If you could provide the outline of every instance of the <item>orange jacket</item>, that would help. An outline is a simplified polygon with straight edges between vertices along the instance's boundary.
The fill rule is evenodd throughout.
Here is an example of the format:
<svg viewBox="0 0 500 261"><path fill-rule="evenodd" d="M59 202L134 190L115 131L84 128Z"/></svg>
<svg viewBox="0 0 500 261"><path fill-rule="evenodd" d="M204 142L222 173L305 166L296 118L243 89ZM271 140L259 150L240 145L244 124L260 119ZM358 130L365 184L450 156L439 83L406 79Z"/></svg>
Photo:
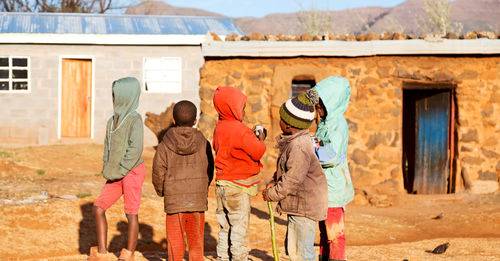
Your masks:
<svg viewBox="0 0 500 261"><path fill-rule="evenodd" d="M258 180L248 181L253 176L257 175L260 171L260 160L266 149L264 142L259 140L250 128L242 123L244 109L247 97L240 91L233 87L218 87L214 94L213 100L214 106L219 115L218 123L214 131L213 143L213 147L216 153L215 163L216 173L216 180L228 180L247 187L258 183Z"/></svg>

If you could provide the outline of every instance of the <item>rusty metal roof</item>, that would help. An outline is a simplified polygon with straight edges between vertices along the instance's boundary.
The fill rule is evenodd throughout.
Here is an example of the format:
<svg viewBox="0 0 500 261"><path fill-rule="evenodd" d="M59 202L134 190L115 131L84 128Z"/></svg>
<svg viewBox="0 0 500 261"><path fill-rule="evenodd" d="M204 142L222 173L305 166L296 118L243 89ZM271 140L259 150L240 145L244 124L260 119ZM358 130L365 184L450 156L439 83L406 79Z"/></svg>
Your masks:
<svg viewBox="0 0 500 261"><path fill-rule="evenodd" d="M223 17L187 16L132 15L116 14L86 14L64 13L0 13L0 33L30 33L53 34L130 34L139 35L143 34L154 35L167 35L171 34L180 35L204 35L209 31L221 35L228 35L232 33L242 34L241 30L235 25L231 19Z"/></svg>

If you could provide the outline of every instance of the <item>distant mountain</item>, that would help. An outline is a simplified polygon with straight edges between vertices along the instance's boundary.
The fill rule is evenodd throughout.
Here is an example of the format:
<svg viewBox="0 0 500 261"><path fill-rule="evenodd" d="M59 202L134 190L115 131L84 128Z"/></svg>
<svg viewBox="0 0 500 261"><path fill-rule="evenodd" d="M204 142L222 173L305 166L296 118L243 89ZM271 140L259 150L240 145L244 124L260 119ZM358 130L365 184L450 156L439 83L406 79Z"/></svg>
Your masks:
<svg viewBox="0 0 500 261"><path fill-rule="evenodd" d="M217 13L206 11L201 9L193 8L175 7L166 3L162 1L146 0L133 7L127 9L125 13L128 14L135 14L158 15L174 15L197 16L215 16L219 17L224 16Z"/></svg>
<svg viewBox="0 0 500 261"><path fill-rule="evenodd" d="M419 33L420 23L425 15L424 8L424 0L408 0L405 2L392 8L376 7L368 7L342 10L338 11L326 11L286 13L271 14L262 18L246 17L232 19L245 34L249 35L254 32L277 34L301 34L307 31L306 25L310 23L300 21L320 21L323 27L336 34L345 33L358 33L371 31L380 33L386 30L397 31L403 30L407 33ZM478 30L486 30L500 32L500 0L454 0L452 4L451 19L453 23L457 22L463 24L463 32ZM155 14L209 16L223 16L223 15L194 8L174 7L164 2L152 0L147 0L134 7L127 9L126 14Z"/></svg>

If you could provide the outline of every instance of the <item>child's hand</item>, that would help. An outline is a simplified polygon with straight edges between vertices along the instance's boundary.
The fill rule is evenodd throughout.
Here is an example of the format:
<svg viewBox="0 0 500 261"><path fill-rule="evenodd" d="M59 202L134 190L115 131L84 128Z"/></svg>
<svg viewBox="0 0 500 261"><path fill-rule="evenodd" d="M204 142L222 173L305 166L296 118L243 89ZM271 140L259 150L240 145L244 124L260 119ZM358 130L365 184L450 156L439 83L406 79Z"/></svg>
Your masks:
<svg viewBox="0 0 500 261"><path fill-rule="evenodd" d="M260 141L264 141L266 139L267 135L267 130L261 126L254 126L252 129L252 130L256 135L257 137Z"/></svg>
<svg viewBox="0 0 500 261"><path fill-rule="evenodd" d="M267 188L262 191L263 200L266 201L271 201L271 200L268 195L268 190Z"/></svg>

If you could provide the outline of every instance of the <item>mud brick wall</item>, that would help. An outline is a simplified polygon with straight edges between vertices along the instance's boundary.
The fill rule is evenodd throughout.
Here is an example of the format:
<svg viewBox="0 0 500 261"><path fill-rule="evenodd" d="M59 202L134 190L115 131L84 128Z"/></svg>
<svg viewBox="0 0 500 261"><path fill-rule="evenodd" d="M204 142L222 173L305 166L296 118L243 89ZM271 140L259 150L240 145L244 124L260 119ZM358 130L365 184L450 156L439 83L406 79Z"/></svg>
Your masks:
<svg viewBox="0 0 500 261"><path fill-rule="evenodd" d="M279 106L289 98L292 80L298 76L312 77L317 83L330 75L339 75L347 78L352 86L350 105L345 115L349 123L350 134L348 156L351 173L355 186L368 186L395 180L398 188L403 189L402 151L403 101L403 86L413 83L435 84L440 83L453 85L455 90L456 114L455 128L456 132L455 150L457 191L463 189L462 170L466 171L471 180L497 180L500 175L500 57L404 56L375 56L373 57L343 58L312 57L303 58L208 58L200 72L200 105L202 114L198 126L210 140L217 121L217 114L211 101L215 90L218 86L233 86L244 92L248 97L244 122L249 126L260 124L266 127L270 134L266 141L268 148L263 160L266 176L274 170L277 153L274 137L280 133L279 124Z"/></svg>

